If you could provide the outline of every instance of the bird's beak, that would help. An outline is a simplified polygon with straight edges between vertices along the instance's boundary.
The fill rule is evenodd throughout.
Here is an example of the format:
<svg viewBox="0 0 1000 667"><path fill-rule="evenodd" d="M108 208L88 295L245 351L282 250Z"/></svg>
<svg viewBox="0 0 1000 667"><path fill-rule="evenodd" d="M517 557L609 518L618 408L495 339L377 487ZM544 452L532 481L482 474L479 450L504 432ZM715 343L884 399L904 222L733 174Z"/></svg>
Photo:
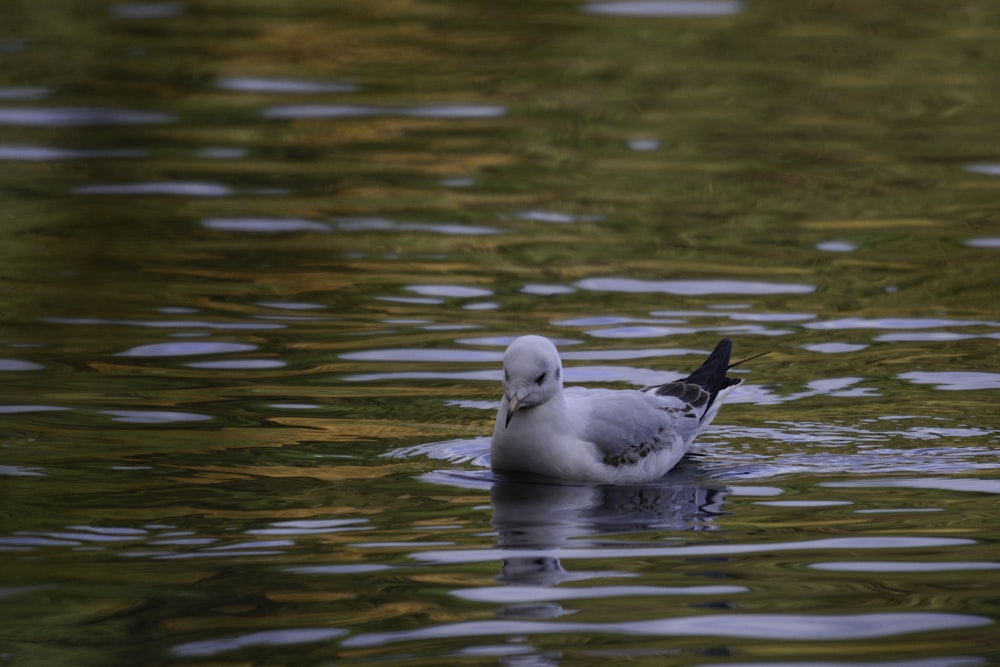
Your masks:
<svg viewBox="0 0 1000 667"><path fill-rule="evenodd" d="M515 412L519 409L520 405L520 399L515 395L511 397L508 397L508 410L505 423L505 428L507 428Z"/></svg>

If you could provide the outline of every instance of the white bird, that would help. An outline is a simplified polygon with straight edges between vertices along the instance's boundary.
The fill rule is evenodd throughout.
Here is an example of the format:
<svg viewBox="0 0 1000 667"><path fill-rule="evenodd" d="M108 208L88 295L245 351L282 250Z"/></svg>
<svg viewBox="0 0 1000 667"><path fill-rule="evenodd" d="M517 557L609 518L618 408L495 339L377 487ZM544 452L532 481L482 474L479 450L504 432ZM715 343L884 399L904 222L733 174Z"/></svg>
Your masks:
<svg viewBox="0 0 1000 667"><path fill-rule="evenodd" d="M546 337L530 335L517 338L505 350L503 392L491 441L491 464L494 471L504 473L530 473L567 480L620 484L641 483L660 478L678 463L698 434L712 421L726 397L744 381L726 376L733 343L727 338L722 339L702 365L686 378L638 390L563 388L562 364L556 346Z"/></svg>

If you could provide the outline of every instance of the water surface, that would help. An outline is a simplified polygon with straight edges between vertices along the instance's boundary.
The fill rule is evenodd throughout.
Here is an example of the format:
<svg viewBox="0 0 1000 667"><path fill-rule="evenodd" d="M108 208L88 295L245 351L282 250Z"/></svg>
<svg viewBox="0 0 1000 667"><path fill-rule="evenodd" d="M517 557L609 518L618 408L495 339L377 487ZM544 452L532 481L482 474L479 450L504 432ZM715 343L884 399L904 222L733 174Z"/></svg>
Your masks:
<svg viewBox="0 0 1000 667"><path fill-rule="evenodd" d="M15 1L0 9L0 188L4 204L0 336L0 662L13 665L480 664L895 665L964 667L998 662L996 597L1000 336L997 195L1000 155L996 78L1000 17L994 4L848 3L796 7L744 2L559 2L511 7L482 2L312 3L231 7L209 2L94 3L70 1L54 6ZM693 369L721 336L732 336L738 357L770 352L737 370L746 381L682 465L655 484L615 487L501 479L489 472L488 449L505 345L527 332L548 334L562 349L569 383L631 388L673 379Z"/></svg>

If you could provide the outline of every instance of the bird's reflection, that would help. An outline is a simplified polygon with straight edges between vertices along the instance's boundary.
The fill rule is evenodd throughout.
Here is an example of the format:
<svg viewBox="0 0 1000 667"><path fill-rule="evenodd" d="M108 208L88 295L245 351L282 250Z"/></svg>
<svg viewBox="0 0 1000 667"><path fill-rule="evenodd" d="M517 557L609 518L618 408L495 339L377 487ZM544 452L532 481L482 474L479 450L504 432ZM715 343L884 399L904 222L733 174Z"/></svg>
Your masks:
<svg viewBox="0 0 1000 667"><path fill-rule="evenodd" d="M620 486L566 483L544 478L496 478L490 488L493 511L492 524L496 531L497 545L506 551L497 581L510 585L531 586L550 586L566 581L620 574L616 573L567 572L560 563L557 550L572 540L573 546L597 546L609 544L613 535L666 530L677 531L714 529L713 520L724 513L725 489L706 486L692 463L686 462L660 480L639 485ZM528 615L553 615L553 609L536 610ZM511 551L525 550L525 557L512 556ZM518 615L524 615L526 609L518 608Z"/></svg>
<svg viewBox="0 0 1000 667"><path fill-rule="evenodd" d="M663 551L665 538L677 541L679 532L717 530L716 519L723 515L727 492L724 483L712 482L695 457L688 457L658 481L634 485L606 485L575 483L535 476L507 477L484 470L437 470L422 476L426 481L479 490L489 489L492 503L492 524L502 567L494 580L504 586L462 588L454 593L464 599L501 604L494 612L497 617L514 620L553 618L574 614L576 610L564 607L560 602L581 597L632 595L615 585L560 587L562 583L634 576L628 570L566 570L559 561L562 550L578 550L573 555L576 564L589 558L578 551L589 550L599 559L604 548L610 553L618 548L633 549L647 544L654 551ZM467 459L488 468L488 441L459 443L479 453ZM489 550L474 549L475 558L488 557ZM641 540L642 534L648 534L648 541Z"/></svg>

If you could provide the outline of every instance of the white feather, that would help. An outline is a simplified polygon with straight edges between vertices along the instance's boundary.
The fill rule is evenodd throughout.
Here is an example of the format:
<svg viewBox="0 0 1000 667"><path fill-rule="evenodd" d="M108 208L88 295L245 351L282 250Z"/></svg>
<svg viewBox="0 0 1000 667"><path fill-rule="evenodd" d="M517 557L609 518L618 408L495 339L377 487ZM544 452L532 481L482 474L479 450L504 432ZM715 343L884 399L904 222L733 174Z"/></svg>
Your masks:
<svg viewBox="0 0 1000 667"><path fill-rule="evenodd" d="M563 479L607 483L638 483L659 478L677 464L698 434L713 419L722 403L741 381L731 379L712 398L708 389L680 381L642 390L563 388L561 363L557 349L548 339L540 336L524 336L511 343L504 355L504 394L498 412L491 443L492 468L501 472L525 472ZM728 351L722 365L728 366Z"/></svg>

